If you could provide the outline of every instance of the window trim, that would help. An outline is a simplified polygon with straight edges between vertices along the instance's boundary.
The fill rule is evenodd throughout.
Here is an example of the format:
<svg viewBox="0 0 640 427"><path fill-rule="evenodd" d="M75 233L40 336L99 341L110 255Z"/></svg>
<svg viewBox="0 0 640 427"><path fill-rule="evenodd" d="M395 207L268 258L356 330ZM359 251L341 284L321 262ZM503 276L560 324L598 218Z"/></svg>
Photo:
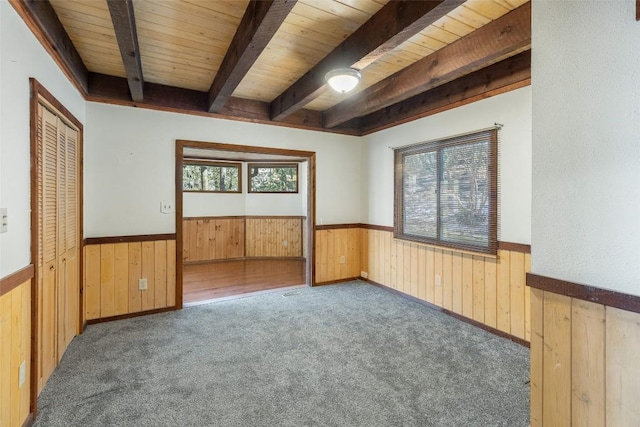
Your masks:
<svg viewBox="0 0 640 427"><path fill-rule="evenodd" d="M299 194L299 163L295 162L295 163L288 162L284 163L270 162L252 162L247 164L247 185L248 193L259 194ZM296 186L295 191L257 191L252 188L251 175L251 171L252 167L256 167L285 168L295 168L296 172Z"/></svg>
<svg viewBox="0 0 640 427"><path fill-rule="evenodd" d="M212 194L210 193L219 194L242 194L242 163L234 162L227 162L196 159L190 159L184 158L182 166L182 188L184 193L205 193ZM221 191L219 190L202 190L184 189L184 166L203 166L226 167L234 167L238 169L238 190Z"/></svg>
<svg viewBox="0 0 640 427"><path fill-rule="evenodd" d="M394 238L401 240L426 244L444 248L491 255L496 255L498 247L497 229L498 219L498 128L491 128L463 134L410 145L394 149ZM488 170L489 179L488 216L488 247L445 241L440 239L441 216L440 211L440 197L438 197L437 218L437 238L432 238L404 233L403 177L403 159L408 155L413 155L433 151L438 152L438 177L441 173L440 153L441 149L487 140L489 161ZM440 195L440 179L436 179L438 195Z"/></svg>

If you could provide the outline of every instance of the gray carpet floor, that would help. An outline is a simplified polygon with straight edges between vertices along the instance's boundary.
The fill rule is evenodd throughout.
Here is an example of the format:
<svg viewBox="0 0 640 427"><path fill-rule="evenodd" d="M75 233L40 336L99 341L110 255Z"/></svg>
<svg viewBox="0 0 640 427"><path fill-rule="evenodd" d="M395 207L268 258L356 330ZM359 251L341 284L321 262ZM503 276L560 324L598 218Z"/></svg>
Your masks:
<svg viewBox="0 0 640 427"><path fill-rule="evenodd" d="M529 353L528 349L380 288L357 281L336 285L276 292L189 308L177 311L89 326L83 335L76 337L40 396L36 426L444 426L529 426Z"/></svg>

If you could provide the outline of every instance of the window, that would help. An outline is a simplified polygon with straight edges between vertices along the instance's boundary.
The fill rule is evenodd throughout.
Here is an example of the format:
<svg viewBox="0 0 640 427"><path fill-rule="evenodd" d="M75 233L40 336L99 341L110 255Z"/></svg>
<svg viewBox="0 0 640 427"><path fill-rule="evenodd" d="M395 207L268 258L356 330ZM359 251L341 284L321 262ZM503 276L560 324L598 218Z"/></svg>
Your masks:
<svg viewBox="0 0 640 427"><path fill-rule="evenodd" d="M241 166L239 163L227 163L187 160L185 159L183 166L183 191L188 192L241 192L240 184Z"/></svg>
<svg viewBox="0 0 640 427"><path fill-rule="evenodd" d="M497 130L488 130L441 140L423 143L395 150L395 214L394 235L398 238L485 253L495 254L497 249Z"/></svg>
<svg viewBox="0 0 640 427"><path fill-rule="evenodd" d="M254 164L248 164L249 174L249 192L270 193L298 193L298 164Z"/></svg>

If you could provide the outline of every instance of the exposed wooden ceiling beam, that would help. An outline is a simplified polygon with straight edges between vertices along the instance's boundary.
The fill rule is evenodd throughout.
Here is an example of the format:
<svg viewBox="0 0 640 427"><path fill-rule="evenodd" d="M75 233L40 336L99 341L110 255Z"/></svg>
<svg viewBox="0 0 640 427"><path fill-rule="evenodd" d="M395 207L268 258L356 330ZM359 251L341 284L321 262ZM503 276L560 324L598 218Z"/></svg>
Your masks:
<svg viewBox="0 0 640 427"><path fill-rule="evenodd" d="M10 0L12 5L21 16L61 67L63 71L84 95L88 90L88 71L75 47L56 14L52 6L48 0Z"/></svg>
<svg viewBox="0 0 640 427"><path fill-rule="evenodd" d="M145 96L142 102L133 102L129 95L128 83L126 79L97 73L89 73L89 92L85 99L90 101L145 108L163 111L168 111L223 119L227 119L322 131L327 131L321 127L322 119L322 112L303 109L288 117L286 121L280 122L271 122L269 115L269 103L265 102L230 97L222 110L218 113L211 113L207 111L208 93L147 82L145 86ZM360 133L357 129L344 126L330 130L331 132L354 135Z"/></svg>
<svg viewBox="0 0 640 427"><path fill-rule="evenodd" d="M359 69L363 69L391 50L395 48L464 2L463 0L438 1L392 1L388 3L336 48L284 92L271 102L271 115L273 120L281 120L322 94L326 89L325 74L332 69L339 67L353 67Z"/></svg>
<svg viewBox="0 0 640 427"><path fill-rule="evenodd" d="M251 0L248 6L227 52L209 90L208 112L220 112L229 98L267 45L295 4L298 0Z"/></svg>
<svg viewBox="0 0 640 427"><path fill-rule="evenodd" d="M132 0L107 0L107 2L126 74L129 88L132 100L138 102L143 100L143 90L144 82L134 13L134 9Z"/></svg>
<svg viewBox="0 0 640 427"><path fill-rule="evenodd" d="M529 49L531 45L531 3L526 4L428 56L346 100L324 111L324 126L330 128L350 120L355 117L363 116L399 102L499 61Z"/></svg>
<svg viewBox="0 0 640 427"><path fill-rule="evenodd" d="M531 77L531 51L529 50L517 55L420 94L413 97L360 118L360 128L364 134L377 131L464 105L492 96L529 85Z"/></svg>

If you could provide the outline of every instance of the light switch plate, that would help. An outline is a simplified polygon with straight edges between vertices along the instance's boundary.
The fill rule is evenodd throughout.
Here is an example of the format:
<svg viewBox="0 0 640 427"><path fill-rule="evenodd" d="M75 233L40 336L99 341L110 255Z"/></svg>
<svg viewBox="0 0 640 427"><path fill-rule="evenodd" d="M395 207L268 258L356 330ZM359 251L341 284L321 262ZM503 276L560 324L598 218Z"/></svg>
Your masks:
<svg viewBox="0 0 640 427"><path fill-rule="evenodd" d="M139 279L139 289L140 291L149 289L148 288L148 282L147 278L143 278Z"/></svg>
<svg viewBox="0 0 640 427"><path fill-rule="evenodd" d="M7 208L0 208L0 233L6 233L8 230L8 219Z"/></svg>

